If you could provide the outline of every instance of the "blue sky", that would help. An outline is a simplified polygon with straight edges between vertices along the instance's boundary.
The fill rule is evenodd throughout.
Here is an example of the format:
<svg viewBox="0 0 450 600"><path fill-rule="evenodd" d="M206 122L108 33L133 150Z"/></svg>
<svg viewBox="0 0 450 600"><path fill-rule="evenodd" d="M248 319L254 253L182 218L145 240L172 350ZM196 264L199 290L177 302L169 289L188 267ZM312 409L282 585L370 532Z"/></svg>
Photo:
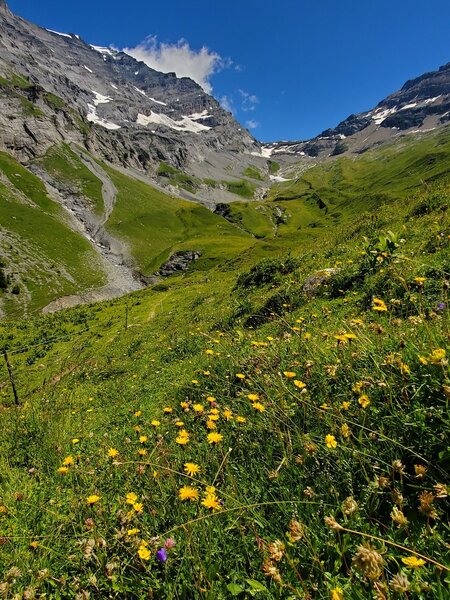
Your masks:
<svg viewBox="0 0 450 600"><path fill-rule="evenodd" d="M336 124L347 116L370 108L387 95L397 90L405 81L450 61L450 2L446 0L333 0L172 0L165 2L150 0L41 0L9 0L10 10L40 25L63 32L76 33L91 43L134 49L145 54L153 64L187 70L233 111L239 121L252 129L252 133L261 140L307 139Z"/></svg>

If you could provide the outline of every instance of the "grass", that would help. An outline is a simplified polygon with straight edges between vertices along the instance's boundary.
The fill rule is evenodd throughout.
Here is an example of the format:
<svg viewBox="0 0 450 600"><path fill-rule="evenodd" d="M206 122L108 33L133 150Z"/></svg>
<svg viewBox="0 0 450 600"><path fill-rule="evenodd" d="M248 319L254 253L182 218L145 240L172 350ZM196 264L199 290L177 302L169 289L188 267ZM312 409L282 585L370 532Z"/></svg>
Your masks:
<svg viewBox="0 0 450 600"><path fill-rule="evenodd" d="M43 158L37 161L51 176L59 182L74 189L89 201L94 211L98 215L102 215L104 208L102 193L102 183L83 163L80 159L71 149L67 144L59 146L54 146L49 149Z"/></svg>
<svg viewBox="0 0 450 600"><path fill-rule="evenodd" d="M248 177L258 181L263 181L264 177L260 170L256 167L252 166L248 166L243 172L244 177Z"/></svg>
<svg viewBox="0 0 450 600"><path fill-rule="evenodd" d="M175 186L186 190L194 193L198 189L200 182L198 179L179 170L164 162L161 162L159 167L157 171L157 175L165 178L169 180L171 184Z"/></svg>
<svg viewBox="0 0 450 600"><path fill-rule="evenodd" d="M246 180L240 181L226 181L222 182L230 192L234 194L248 199L253 199L256 188L255 185L250 182Z"/></svg>
<svg viewBox="0 0 450 600"><path fill-rule="evenodd" d="M450 457L446 441L448 437L449 354L448 269L450 252L449 183L443 180L367 210L358 210L335 227L301 229L301 244L287 244L292 256L260 262L261 255L281 251L276 239L262 240L204 272L194 272L124 298L34 319L0 324L0 342L9 352L21 404L15 407L5 366L0 373L1 414L0 451L3 588L12 594L45 594L49 597L129 597L190 598L348 598L364 600L382 591L385 597L445 598L448 590L448 477ZM175 216L189 207L110 171L121 196L116 223L150 222L161 232L166 225L157 208L170 211L166 226L181 231ZM306 277L329 266L341 270L311 295L301 292Z"/></svg>

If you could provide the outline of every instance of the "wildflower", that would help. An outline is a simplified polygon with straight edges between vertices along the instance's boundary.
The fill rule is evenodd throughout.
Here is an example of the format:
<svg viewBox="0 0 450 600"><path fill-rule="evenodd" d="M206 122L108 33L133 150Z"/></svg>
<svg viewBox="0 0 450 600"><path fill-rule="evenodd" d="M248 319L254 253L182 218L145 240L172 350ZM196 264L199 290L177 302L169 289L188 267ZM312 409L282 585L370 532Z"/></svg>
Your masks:
<svg viewBox="0 0 450 600"><path fill-rule="evenodd" d="M423 478L426 473L427 469L428 468L423 465L418 464L414 464L415 476L418 479L423 479Z"/></svg>
<svg viewBox="0 0 450 600"><path fill-rule="evenodd" d="M224 418L228 421L228 420L232 420L232 411L229 409L225 409L222 414L223 414Z"/></svg>
<svg viewBox="0 0 450 600"><path fill-rule="evenodd" d="M248 394L247 397L250 401L254 402L259 400L259 395L257 394L251 393L253 394Z"/></svg>
<svg viewBox="0 0 450 600"><path fill-rule="evenodd" d="M128 529L127 534L128 536L132 536L136 535L141 531L137 528L133 528L129 530Z"/></svg>
<svg viewBox="0 0 450 600"><path fill-rule="evenodd" d="M352 557L352 563L356 570L369 579L374 581L380 578L384 561L383 557L371 545L358 545L356 554Z"/></svg>
<svg viewBox="0 0 450 600"><path fill-rule="evenodd" d="M277 562L281 561L284 555L285 551L285 547L284 543L279 540L277 540L274 542L269 544L268 547L268 551L270 555L270 559Z"/></svg>
<svg viewBox="0 0 450 600"><path fill-rule="evenodd" d="M438 483L433 486L436 493L436 498L442 499L447 497L448 495L448 489L446 485L439 483Z"/></svg>
<svg viewBox="0 0 450 600"><path fill-rule="evenodd" d="M166 562L168 557L167 558L167 553L165 548L163 547L156 552L156 559L160 562Z"/></svg>
<svg viewBox="0 0 450 600"><path fill-rule="evenodd" d="M210 403L214 403L216 400L216 398L212 396L208 396L207 399L208 402Z"/></svg>
<svg viewBox="0 0 450 600"><path fill-rule="evenodd" d="M410 588L410 583L407 577L403 573L399 573L392 577L389 585L394 592L401 594L407 593Z"/></svg>
<svg viewBox="0 0 450 600"><path fill-rule="evenodd" d="M297 388L302 389L306 388L306 384L300 380L294 380L294 384Z"/></svg>
<svg viewBox="0 0 450 600"><path fill-rule="evenodd" d="M147 450L144 448L142 448L137 451L138 455L142 456L146 456L147 454Z"/></svg>
<svg viewBox="0 0 450 600"><path fill-rule="evenodd" d="M192 487L188 486L184 486L179 490L178 495L179 499L183 501L187 500L194 501L198 499L198 490Z"/></svg>
<svg viewBox="0 0 450 600"><path fill-rule="evenodd" d="M405 467L401 461L402 460L397 459L392 462L392 466L393 470L401 475L404 475L405 473Z"/></svg>
<svg viewBox="0 0 450 600"><path fill-rule="evenodd" d="M145 435L143 435L139 437L139 442L142 443L142 444L147 442L148 441L148 437Z"/></svg>
<svg viewBox="0 0 450 600"><path fill-rule="evenodd" d="M180 402L180 404L181 408L185 410L189 408L189 403L184 401Z"/></svg>
<svg viewBox="0 0 450 600"><path fill-rule="evenodd" d="M63 462L63 466L68 466L73 465L75 461L74 460L73 456L70 455L66 457Z"/></svg>
<svg viewBox="0 0 450 600"><path fill-rule="evenodd" d="M132 505L137 501L138 497L135 493L131 492L129 493L127 493L125 499L126 503Z"/></svg>
<svg viewBox="0 0 450 600"><path fill-rule="evenodd" d="M237 416L235 420L237 421L235 422L242 424L246 422L246 418L242 416Z"/></svg>
<svg viewBox="0 0 450 600"><path fill-rule="evenodd" d="M338 531L343 529L341 525L337 522L333 516L326 516L324 519L325 525L331 529L336 530ZM313 495L307 493L308 497L313 497L314 493ZM310 490L312 488L306 488ZM306 494L306 489L305 492Z"/></svg>
<svg viewBox="0 0 450 600"><path fill-rule="evenodd" d="M344 593L342 588L338 587L337 587L330 590L330 600L344 600Z"/></svg>
<svg viewBox="0 0 450 600"><path fill-rule="evenodd" d="M30 544L30 548L35 549L38 547L39 543L38 541L32 541Z"/></svg>
<svg viewBox="0 0 450 600"><path fill-rule="evenodd" d="M137 503L137 502L133 504L133 508L135 512L140 513L144 512L143 511L143 504L141 503Z"/></svg>
<svg viewBox="0 0 450 600"><path fill-rule="evenodd" d="M426 281L426 277L415 277L413 281L420 285L421 285Z"/></svg>
<svg viewBox="0 0 450 600"><path fill-rule="evenodd" d="M200 466L195 463L189 463L189 462L184 464L184 471L191 477L199 473L201 469Z"/></svg>
<svg viewBox="0 0 450 600"><path fill-rule="evenodd" d="M188 444L189 440L189 435L187 431L183 430L181 430L175 440L177 444L181 445L185 445Z"/></svg>
<svg viewBox="0 0 450 600"><path fill-rule="evenodd" d="M68 473L69 469L69 468L65 466L62 466L58 468L57 471L59 474L64 474Z"/></svg>
<svg viewBox="0 0 450 600"><path fill-rule="evenodd" d="M173 412L173 408L171 407L165 407L163 410L164 413L169 414Z"/></svg>
<svg viewBox="0 0 450 600"><path fill-rule="evenodd" d="M213 420L209 419L206 423L207 430L208 429L216 429L217 427L216 422Z"/></svg>
<svg viewBox="0 0 450 600"><path fill-rule="evenodd" d="M296 373L295 372L287 371L283 371L284 376L290 379L296 377Z"/></svg>
<svg viewBox="0 0 450 600"><path fill-rule="evenodd" d="M356 512L358 509L358 505L357 503L352 496L348 496L343 502L342 505L342 511L345 515L349 516Z"/></svg>
<svg viewBox="0 0 450 600"><path fill-rule="evenodd" d="M209 444L218 443L223 440L223 435L217 432L212 432L207 435L207 439Z"/></svg>
<svg viewBox="0 0 450 600"><path fill-rule="evenodd" d="M119 454L118 450L113 448L109 448L107 453L109 457L114 458L118 456Z"/></svg>
<svg viewBox="0 0 450 600"><path fill-rule="evenodd" d="M256 410L260 412L264 412L265 411L265 407L260 403L258 402L254 402L252 405L252 407Z"/></svg>
<svg viewBox="0 0 450 600"><path fill-rule="evenodd" d="M137 410L134 414L135 417L140 417L142 414L143 413L139 410Z"/></svg>
<svg viewBox="0 0 450 600"><path fill-rule="evenodd" d="M350 402L346 401L344 401L341 406L343 410L348 410L350 407Z"/></svg>
<svg viewBox="0 0 450 600"><path fill-rule="evenodd" d="M164 542L164 546L166 549L170 549L174 547L175 547L176 543L174 539L172 538L167 538Z"/></svg>
<svg viewBox="0 0 450 600"><path fill-rule="evenodd" d="M71 441L73 445L77 444L81 441L77 438L73 438Z"/></svg>
<svg viewBox="0 0 450 600"><path fill-rule="evenodd" d="M269 577L272 577L277 583L281 583L281 577L280 573L278 569L273 563L273 562L268 559L266 559L263 564L262 569L265 575Z"/></svg>
<svg viewBox="0 0 450 600"><path fill-rule="evenodd" d="M191 381L192 384L197 385L199 384L199 381L194 379Z"/></svg>
<svg viewBox="0 0 450 600"><path fill-rule="evenodd" d="M336 448L338 444L337 443L335 436L330 434L327 434L325 437L325 442L327 447L331 449Z"/></svg>
<svg viewBox="0 0 450 600"><path fill-rule="evenodd" d="M138 554L141 559L146 561L150 559L151 555L151 553L146 544L145 544L141 542L141 544L138 549Z"/></svg>
<svg viewBox="0 0 450 600"><path fill-rule="evenodd" d="M428 365L428 360L424 357L419 355L419 362L423 365Z"/></svg>
<svg viewBox="0 0 450 600"><path fill-rule="evenodd" d="M407 557L404 557L401 559L403 564L409 568L416 569L417 569L421 567L426 564L425 560L418 558L415 556L411 556Z"/></svg>
<svg viewBox="0 0 450 600"><path fill-rule="evenodd" d="M433 506L433 504L435 497L433 493L428 491L423 491L419 496L419 511L424 514L430 518L435 519L437 518L437 514Z"/></svg>
<svg viewBox="0 0 450 600"><path fill-rule="evenodd" d="M214 355L214 351L212 349L208 349L204 351L206 352L205 353L208 355Z"/></svg>
<svg viewBox="0 0 450 600"><path fill-rule="evenodd" d="M160 421L156 420L152 420L151 423L152 426L157 427L161 425Z"/></svg>
<svg viewBox="0 0 450 600"><path fill-rule="evenodd" d="M373 304L372 309L376 311L383 312L388 310L386 305L384 301L380 299L376 298L373 298Z"/></svg>
<svg viewBox="0 0 450 600"><path fill-rule="evenodd" d="M101 497L95 494L94 494L87 497L86 501L88 505L92 505L98 502L101 498Z"/></svg>
<svg viewBox="0 0 450 600"><path fill-rule="evenodd" d="M213 494L207 494L201 503L202 505L211 510L217 510L221 508L220 502L218 498Z"/></svg>
<svg viewBox="0 0 450 600"><path fill-rule="evenodd" d="M196 412L200 413L204 411L204 406L198 403L193 405L193 410Z"/></svg>
<svg viewBox="0 0 450 600"><path fill-rule="evenodd" d="M446 350L442 348L440 348L433 350L433 351L428 358L429 362L433 364L442 364L446 357Z"/></svg>
<svg viewBox="0 0 450 600"><path fill-rule="evenodd" d="M366 394L364 394L359 397L358 402L363 408L367 408L370 404L371 402L369 398Z"/></svg>
<svg viewBox="0 0 450 600"><path fill-rule="evenodd" d="M245 375L241 373L237 373L236 376L236 378L241 379L241 380L245 379Z"/></svg>
<svg viewBox="0 0 450 600"><path fill-rule="evenodd" d="M177 421L175 421L175 425L178 427L182 427L184 426L184 422L179 420Z"/></svg>
<svg viewBox="0 0 450 600"><path fill-rule="evenodd" d="M289 530L288 534L289 542L294 543L300 540L304 535L304 527L298 520L292 519L289 525Z"/></svg>
<svg viewBox="0 0 450 600"><path fill-rule="evenodd" d="M408 520L402 511L396 507L394 507L390 514L391 518L395 524L396 523L399 527L405 526L408 524Z"/></svg>

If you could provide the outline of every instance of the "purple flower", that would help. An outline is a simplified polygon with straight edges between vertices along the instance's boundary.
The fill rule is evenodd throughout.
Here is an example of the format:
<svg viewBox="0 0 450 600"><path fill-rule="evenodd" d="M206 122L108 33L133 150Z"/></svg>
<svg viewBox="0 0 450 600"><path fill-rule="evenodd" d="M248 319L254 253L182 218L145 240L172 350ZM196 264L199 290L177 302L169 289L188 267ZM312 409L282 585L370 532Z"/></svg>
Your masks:
<svg viewBox="0 0 450 600"><path fill-rule="evenodd" d="M440 310L444 310L445 308L445 303L442 302L438 304L437 309Z"/></svg>
<svg viewBox="0 0 450 600"><path fill-rule="evenodd" d="M167 553L165 548L162 548L158 550L156 554L156 559L160 562L166 562L167 560Z"/></svg>

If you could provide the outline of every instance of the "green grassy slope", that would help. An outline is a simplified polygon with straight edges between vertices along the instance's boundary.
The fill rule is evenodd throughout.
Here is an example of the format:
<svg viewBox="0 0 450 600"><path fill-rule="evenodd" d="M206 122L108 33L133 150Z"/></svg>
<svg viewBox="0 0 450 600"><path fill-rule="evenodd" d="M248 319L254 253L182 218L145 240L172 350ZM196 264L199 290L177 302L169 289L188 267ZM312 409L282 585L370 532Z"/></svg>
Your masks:
<svg viewBox="0 0 450 600"><path fill-rule="evenodd" d="M8 592L62 597L165 598L323 598L364 600L382 592L386 598L446 599L450 566L448 529L445 516L449 510L448 400L450 395L448 282L450 258L449 181L443 181L358 215L334 228L316 228L286 256L257 263L259 252L271 253L265 240L204 275L195 271L124 298L28 321L0 324L0 344L8 349L22 406L15 407L5 366L0 367L1 420L0 439L0 520L3 542L0 567ZM342 269L311 296L301 291L306 277L329 267ZM167 544L167 562L157 551Z"/></svg>
<svg viewBox="0 0 450 600"><path fill-rule="evenodd" d="M0 153L0 232L1 254L7 267L13 274L13 282L19 285L20 292L17 296L7 293L2 296L7 313L17 314L41 308L55 298L102 284L104 280L95 254L86 240L70 229L60 206L49 198L41 181L5 153Z"/></svg>

